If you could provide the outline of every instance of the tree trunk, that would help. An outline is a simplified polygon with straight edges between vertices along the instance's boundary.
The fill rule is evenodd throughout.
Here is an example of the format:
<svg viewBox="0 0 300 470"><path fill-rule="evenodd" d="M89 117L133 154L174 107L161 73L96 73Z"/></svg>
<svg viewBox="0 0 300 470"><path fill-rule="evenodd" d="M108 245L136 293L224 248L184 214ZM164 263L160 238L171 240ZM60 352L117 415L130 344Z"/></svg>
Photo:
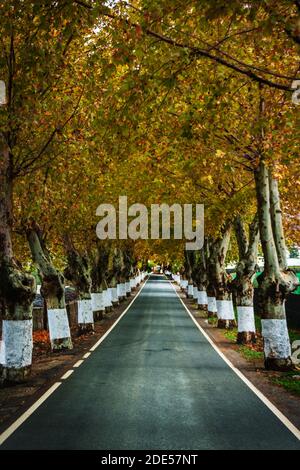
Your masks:
<svg viewBox="0 0 300 470"><path fill-rule="evenodd" d="M133 257L132 251L128 249L124 251L124 269L125 283L126 297L130 297L131 292L130 279L132 270L133 260L132 255Z"/></svg>
<svg viewBox="0 0 300 470"><path fill-rule="evenodd" d="M188 253L189 260L191 265L191 270L192 286L191 297L194 301L198 302L198 292L199 272L199 267L200 269L199 262L199 251L194 250Z"/></svg>
<svg viewBox="0 0 300 470"><path fill-rule="evenodd" d="M229 246L231 231L231 224L227 223L224 227L219 238L211 245L210 252L210 261L212 282L214 286L216 294L217 311L218 321L217 327L221 328L233 328L236 324L233 308L229 280L225 268L225 263L227 251Z"/></svg>
<svg viewBox="0 0 300 470"><path fill-rule="evenodd" d="M105 303L105 311L107 312L111 312L113 307L112 298L112 289L110 285L109 266L109 252L111 251L106 245L105 249L104 247L100 248L102 253L101 260L102 281L102 285L101 286L103 290L103 294Z"/></svg>
<svg viewBox="0 0 300 470"><path fill-rule="evenodd" d="M67 254L68 266L65 272L66 277L75 285L79 299L78 302L78 316L79 334L82 334L94 331L94 321L91 298L91 282L89 261L86 255L81 255L75 248L70 238L65 236L65 246Z"/></svg>
<svg viewBox="0 0 300 470"><path fill-rule="evenodd" d="M193 283L192 274L193 258L194 256L192 251L185 250L184 252L185 258L185 271L188 282L186 294L187 298L192 298L193 296Z"/></svg>
<svg viewBox="0 0 300 470"><path fill-rule="evenodd" d="M282 212L280 204L280 197L278 185L278 181L273 177L271 172L269 169L268 175L269 179L270 193L270 211L271 217L272 231L276 248L276 252L278 260L279 268L282 270L286 270L288 265L287 260L287 251L286 247L283 227L282 216Z"/></svg>
<svg viewBox="0 0 300 470"><path fill-rule="evenodd" d="M24 272L14 259L11 234L13 219L13 212L12 193L13 189L12 166L12 160L5 142L0 138L0 308L3 321L3 332L0 363L0 382L20 382L27 378L30 373L32 358L32 305L35 295L35 280L32 276Z"/></svg>
<svg viewBox="0 0 300 470"><path fill-rule="evenodd" d="M92 285L91 294L91 300L93 315L94 321L98 321L102 320L104 316L105 310L103 295L103 290L96 290Z"/></svg>
<svg viewBox="0 0 300 470"><path fill-rule="evenodd" d="M92 308L95 320L99 320L103 319L105 312L105 292L106 288L105 279L106 269L108 260L108 256L107 252L102 243L97 243L97 249L93 255L91 261L91 288Z"/></svg>
<svg viewBox="0 0 300 470"><path fill-rule="evenodd" d="M126 268L124 260L124 256L123 251L119 248L117 248L116 261L117 270L116 274L117 280L117 289L118 295L120 302L124 301L126 298L126 284L125 286L126 278Z"/></svg>
<svg viewBox="0 0 300 470"><path fill-rule="evenodd" d="M64 285L64 278L56 269L53 265L49 254L45 246L41 231L36 222L31 222L26 229L26 233L32 256L34 263L37 265L40 276L42 280L41 293L44 299L47 311L48 327L52 350L56 351L64 349L73 349L68 317L66 309Z"/></svg>
<svg viewBox="0 0 300 470"><path fill-rule="evenodd" d="M116 273L117 273L116 259L117 253L116 249L112 247L109 251L108 259L107 274L107 279L109 287L111 291L112 304L115 306L119 305L119 301L117 289L117 277Z"/></svg>
<svg viewBox="0 0 300 470"><path fill-rule="evenodd" d="M108 285L106 278L103 281L102 285L103 291L105 308L105 312L111 312L112 310L113 305L112 302L112 297L111 290Z"/></svg>
<svg viewBox="0 0 300 470"><path fill-rule="evenodd" d="M255 173L255 179L259 220L260 235L264 257L264 272L258 277L260 306L262 317L262 333L264 340L265 368L275 370L288 370L292 368L291 351L285 313L284 302L288 294L298 286L298 280L294 272L287 268L286 261L280 202L277 182L270 173L262 157Z"/></svg>
<svg viewBox="0 0 300 470"><path fill-rule="evenodd" d="M203 248L199 251L198 262L198 273L197 280L198 294L197 299L198 309L207 312L208 308L207 291L207 284L208 280L207 273L206 259L207 245L207 239L205 239Z"/></svg>
<svg viewBox="0 0 300 470"><path fill-rule="evenodd" d="M180 272L180 287L182 291L185 291L187 288L188 284L188 280L186 274L185 266L182 266L180 269L179 274Z"/></svg>
<svg viewBox="0 0 300 470"><path fill-rule="evenodd" d="M254 291L252 279L256 271L257 261L257 253L259 236L258 225L258 218L256 215L249 229L249 243L244 224L240 217L237 217L235 224L235 230L237 242L239 249L239 261L236 270L236 277L231 283L231 287L233 294L235 304L237 308L238 322L238 328L237 343L242 344L252 343L256 341L255 317L254 316L253 299Z"/></svg>
<svg viewBox="0 0 300 470"><path fill-rule="evenodd" d="M214 260L212 256L211 257L212 251L212 247L213 243L212 239L207 239L206 260L207 282L206 290L207 292L207 304L208 302L207 311L208 318L212 318L217 317L216 291L213 280L214 278Z"/></svg>

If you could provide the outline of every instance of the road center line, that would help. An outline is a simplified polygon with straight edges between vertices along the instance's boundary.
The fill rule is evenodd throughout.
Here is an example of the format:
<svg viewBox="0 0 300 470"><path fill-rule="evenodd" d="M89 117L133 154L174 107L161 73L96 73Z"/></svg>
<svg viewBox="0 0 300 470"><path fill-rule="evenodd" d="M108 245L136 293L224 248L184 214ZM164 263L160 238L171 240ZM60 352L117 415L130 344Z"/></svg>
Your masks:
<svg viewBox="0 0 300 470"><path fill-rule="evenodd" d="M83 358L82 360L78 360L73 366L74 368L78 368L84 361Z"/></svg>
<svg viewBox="0 0 300 470"><path fill-rule="evenodd" d="M64 380L68 378L74 371L75 370L71 369L67 371L61 378L61 380Z"/></svg>

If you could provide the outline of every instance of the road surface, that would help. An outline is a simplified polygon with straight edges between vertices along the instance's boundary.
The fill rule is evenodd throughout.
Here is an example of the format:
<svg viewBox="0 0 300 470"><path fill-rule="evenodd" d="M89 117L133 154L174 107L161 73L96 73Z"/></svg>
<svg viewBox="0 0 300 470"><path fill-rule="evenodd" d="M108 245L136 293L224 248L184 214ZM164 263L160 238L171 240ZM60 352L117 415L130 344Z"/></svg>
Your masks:
<svg viewBox="0 0 300 470"><path fill-rule="evenodd" d="M192 321L170 283L161 276L152 276L129 310L108 336L84 362L2 445L1 449L98 449L104 450L129 449L175 450L222 449L300 449L300 442L220 357Z"/></svg>

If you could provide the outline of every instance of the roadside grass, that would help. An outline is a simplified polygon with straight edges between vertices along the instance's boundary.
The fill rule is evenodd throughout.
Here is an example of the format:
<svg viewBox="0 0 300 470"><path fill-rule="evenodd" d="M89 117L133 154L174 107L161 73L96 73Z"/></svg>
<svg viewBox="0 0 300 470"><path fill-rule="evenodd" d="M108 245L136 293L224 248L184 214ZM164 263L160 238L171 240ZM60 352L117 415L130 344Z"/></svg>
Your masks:
<svg viewBox="0 0 300 470"><path fill-rule="evenodd" d="M223 330L222 332L229 341L237 346L237 351L247 360L254 362L263 360L264 356L263 349L263 340L261 336L261 318L257 315L255 315L255 321L256 331L258 335L256 344L250 345L237 345L236 341L237 335L237 327L230 330ZM298 396L300 396L300 370L296 370L290 372L282 373L276 377L270 377L271 382L277 385ZM300 331L298 330L289 329L289 334L291 345L295 341L300 340ZM212 319L214 322L216 325L216 319ZM237 317L236 311L235 313L236 319Z"/></svg>
<svg viewBox="0 0 300 470"><path fill-rule="evenodd" d="M294 330L289 330L289 335L291 343L292 343L297 340L300 340L300 331Z"/></svg>
<svg viewBox="0 0 300 470"><path fill-rule="evenodd" d="M245 359L252 360L254 361L263 359L264 355L263 352L250 347L245 345L241 345L240 347L239 345L239 351Z"/></svg>
<svg viewBox="0 0 300 470"><path fill-rule="evenodd" d="M237 349L240 354L246 359L251 361L255 361L263 359L263 353L261 349L261 342L258 337L258 342L252 345L238 345ZM230 330L225 330L223 333L224 335L231 343L236 344L237 332L237 328L234 328Z"/></svg>
<svg viewBox="0 0 300 470"><path fill-rule="evenodd" d="M300 397L300 371L298 372L294 371L292 372L288 372L283 374L282 376L271 379L274 383L283 387L288 391L296 394ZM294 377L299 377L298 379Z"/></svg>
<svg viewBox="0 0 300 470"><path fill-rule="evenodd" d="M210 317L206 320L208 320L208 324L212 325L213 326L217 326L218 319L216 318L218 317Z"/></svg>
<svg viewBox="0 0 300 470"><path fill-rule="evenodd" d="M260 360L263 360L264 356L263 349L263 340L261 334L261 319L259 315L255 315L255 324L257 335L257 339L256 343L248 345L237 345L236 341L237 337L237 328L233 328L229 330L221 330L226 339L237 346L237 351L246 359L253 362ZM278 384L282 385L289 390L299 393L300 387L300 380L292 378L292 375L297 375L297 373L295 372L290 375L285 375L275 379ZM291 345L295 341L300 340L300 331L298 330L289 329L289 334ZM217 326L217 318L213 317L208 319L208 323L213 326ZM234 308L236 320L237 320L237 315L236 308Z"/></svg>
<svg viewBox="0 0 300 470"><path fill-rule="evenodd" d="M237 333L237 328L233 328L229 330L224 330L224 336L230 341L234 343L236 343Z"/></svg>

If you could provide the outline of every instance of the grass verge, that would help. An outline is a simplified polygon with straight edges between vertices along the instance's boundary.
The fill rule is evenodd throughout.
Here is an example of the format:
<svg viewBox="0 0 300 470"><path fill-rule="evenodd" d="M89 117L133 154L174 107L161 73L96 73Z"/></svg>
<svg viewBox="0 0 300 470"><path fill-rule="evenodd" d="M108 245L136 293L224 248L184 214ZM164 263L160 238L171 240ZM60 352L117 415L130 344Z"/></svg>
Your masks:
<svg viewBox="0 0 300 470"><path fill-rule="evenodd" d="M273 378L272 381L278 385L280 385L284 387L287 391L294 393L300 396L300 371L298 372L289 372L279 377Z"/></svg>
<svg viewBox="0 0 300 470"><path fill-rule="evenodd" d="M240 354L246 359L252 361L256 361L262 359L263 359L263 355L261 341L259 337L256 344L250 345L239 345L237 349ZM226 338L231 342L235 344L236 344L237 332L237 328L234 328L230 330L225 330L223 333Z"/></svg>

